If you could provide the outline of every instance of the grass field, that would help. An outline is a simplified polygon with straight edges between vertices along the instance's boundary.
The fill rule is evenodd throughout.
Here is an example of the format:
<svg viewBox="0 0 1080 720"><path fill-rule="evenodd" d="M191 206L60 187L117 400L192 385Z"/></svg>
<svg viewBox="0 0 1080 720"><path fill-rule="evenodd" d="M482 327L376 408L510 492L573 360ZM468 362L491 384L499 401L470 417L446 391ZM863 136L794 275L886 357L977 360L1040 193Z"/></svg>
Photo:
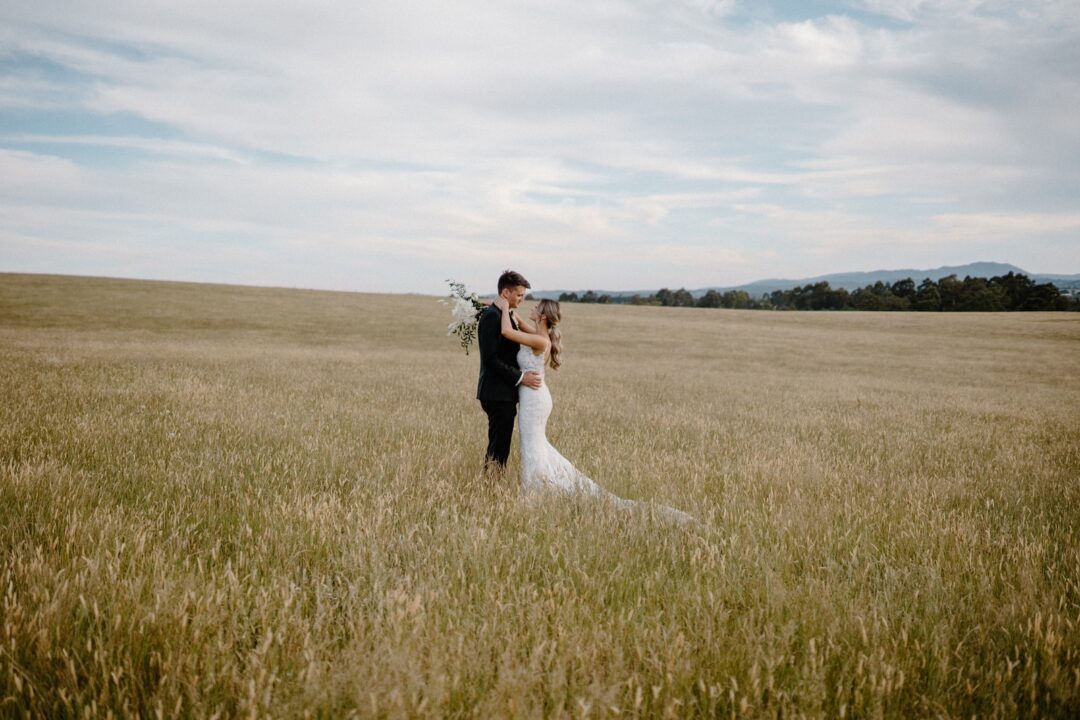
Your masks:
<svg viewBox="0 0 1080 720"><path fill-rule="evenodd" d="M549 717L608 716L797 717L1080 716L1080 314L783 313L639 307L564 305L565 366L548 379L556 401L548 436L565 455L610 491L687 509L702 521L689 529L583 501L519 499L513 474L494 488L479 477L486 421L474 397L477 363L444 334L449 312L432 298L10 274L0 276L0 708L1 716Z"/></svg>

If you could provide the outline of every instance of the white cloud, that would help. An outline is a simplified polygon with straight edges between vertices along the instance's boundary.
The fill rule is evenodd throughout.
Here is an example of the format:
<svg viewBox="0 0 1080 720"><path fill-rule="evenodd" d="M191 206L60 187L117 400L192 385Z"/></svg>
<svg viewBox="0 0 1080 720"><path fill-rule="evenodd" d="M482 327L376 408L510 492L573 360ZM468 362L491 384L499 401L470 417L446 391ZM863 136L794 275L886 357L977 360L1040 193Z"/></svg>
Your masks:
<svg viewBox="0 0 1080 720"><path fill-rule="evenodd" d="M972 213L966 214L948 213L934 216L933 221L952 234L960 234L968 238L983 238L989 235L997 239L1005 239L1018 236L1028 236L1069 232L1080 232L1080 213L1025 213L1019 214L997 213Z"/></svg>
<svg viewBox="0 0 1080 720"><path fill-rule="evenodd" d="M864 50L863 34L858 26L846 17L830 16L821 21L807 20L802 22L780 24L775 31L776 51L796 56L805 64L830 67L851 66L863 60Z"/></svg>
<svg viewBox="0 0 1080 720"><path fill-rule="evenodd" d="M93 135L45 135L24 133L22 134L0 135L0 143L7 143L23 145L66 145L91 146L139 151L151 155L156 155L223 160L242 163L250 161L228 148L181 141L133 136Z"/></svg>
<svg viewBox="0 0 1080 720"><path fill-rule="evenodd" d="M39 155L28 152L0 148L0 187L5 198L11 198L28 189L39 188L50 193L60 193L77 191L84 183L85 175L75 163L69 160L57 157Z"/></svg>

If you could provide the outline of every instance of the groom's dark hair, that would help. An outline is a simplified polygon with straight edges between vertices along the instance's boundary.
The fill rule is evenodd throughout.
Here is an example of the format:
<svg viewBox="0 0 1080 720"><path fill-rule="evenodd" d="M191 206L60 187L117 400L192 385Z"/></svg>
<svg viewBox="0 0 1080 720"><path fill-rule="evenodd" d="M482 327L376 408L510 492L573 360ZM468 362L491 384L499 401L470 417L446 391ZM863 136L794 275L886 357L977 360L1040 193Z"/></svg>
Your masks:
<svg viewBox="0 0 1080 720"><path fill-rule="evenodd" d="M511 270L507 270L499 277L498 284L498 292L501 293L504 289L522 286L527 289L531 288L530 283L520 274Z"/></svg>

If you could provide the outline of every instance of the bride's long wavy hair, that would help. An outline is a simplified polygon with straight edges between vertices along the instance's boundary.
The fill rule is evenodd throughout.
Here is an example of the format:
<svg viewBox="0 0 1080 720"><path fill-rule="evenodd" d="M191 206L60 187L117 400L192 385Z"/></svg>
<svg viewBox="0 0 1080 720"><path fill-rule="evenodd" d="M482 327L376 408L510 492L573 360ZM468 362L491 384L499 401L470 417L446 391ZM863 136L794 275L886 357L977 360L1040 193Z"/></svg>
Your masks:
<svg viewBox="0 0 1080 720"><path fill-rule="evenodd" d="M538 303L537 308L540 315L546 319L548 324L548 336L551 343L549 365L553 370L557 370L562 364L561 359L562 350L561 339L561 332L558 327L561 316L560 305L556 300L544 299Z"/></svg>

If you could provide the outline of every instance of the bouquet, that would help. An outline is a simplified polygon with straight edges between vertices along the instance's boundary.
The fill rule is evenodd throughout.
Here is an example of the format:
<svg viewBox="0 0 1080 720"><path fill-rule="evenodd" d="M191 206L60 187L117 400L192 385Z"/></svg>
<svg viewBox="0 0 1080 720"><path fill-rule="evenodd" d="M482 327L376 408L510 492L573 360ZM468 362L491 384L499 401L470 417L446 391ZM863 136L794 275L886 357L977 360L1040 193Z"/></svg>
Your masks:
<svg viewBox="0 0 1080 720"><path fill-rule="evenodd" d="M483 302L473 293L468 292L464 284L453 280L447 280L451 289L450 300L441 300L442 304L449 304L453 320L448 327L448 335L457 335L460 340L460 344L467 354L472 343L476 337L479 319L483 311L488 307L488 303Z"/></svg>

